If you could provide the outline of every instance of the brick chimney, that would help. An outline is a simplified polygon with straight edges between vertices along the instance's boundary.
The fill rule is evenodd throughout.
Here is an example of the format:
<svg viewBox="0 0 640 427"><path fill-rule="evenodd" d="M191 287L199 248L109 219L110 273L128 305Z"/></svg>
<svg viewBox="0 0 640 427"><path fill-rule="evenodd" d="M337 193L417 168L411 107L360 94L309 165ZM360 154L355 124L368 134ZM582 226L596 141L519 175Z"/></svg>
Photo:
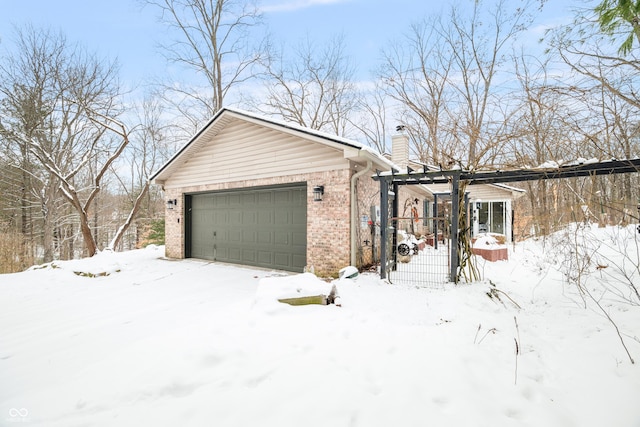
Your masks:
<svg viewBox="0 0 640 427"><path fill-rule="evenodd" d="M409 139L408 135L404 131L404 126L396 126L397 133L392 136L391 161L400 168L406 170L409 162Z"/></svg>

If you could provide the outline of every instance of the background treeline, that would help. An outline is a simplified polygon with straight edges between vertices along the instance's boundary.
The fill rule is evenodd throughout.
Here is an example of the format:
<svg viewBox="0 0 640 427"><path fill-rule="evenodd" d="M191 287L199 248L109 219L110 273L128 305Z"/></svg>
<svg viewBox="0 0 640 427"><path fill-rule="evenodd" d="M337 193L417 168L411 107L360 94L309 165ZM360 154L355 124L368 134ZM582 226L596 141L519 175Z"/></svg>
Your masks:
<svg viewBox="0 0 640 427"><path fill-rule="evenodd" d="M416 20L403 35L381 47L377 68L365 79L348 53L346 35L331 35L325 40L305 40L286 43L271 39L257 3L234 0L139 0L144 6L158 13L172 38L160 52L181 71L179 85L175 78L155 78L142 89L128 87L120 81L118 62L96 56L90 47L67 40L63 32L50 28L18 27L1 36L0 55L0 272L18 271L35 263L93 255L98 251L131 249L150 242L162 243L163 189L149 186L148 177L223 105L237 106L364 142L386 153L391 132L401 123L410 135L412 158L444 168L495 169L535 167L579 160L637 159L640 145L640 0L604 0L575 11L575 21L542 30L534 26L545 1L463 1L442 13ZM637 174L521 184L528 194L517 205L518 235L544 235L569 222L588 220L612 224L636 221L639 195Z"/></svg>

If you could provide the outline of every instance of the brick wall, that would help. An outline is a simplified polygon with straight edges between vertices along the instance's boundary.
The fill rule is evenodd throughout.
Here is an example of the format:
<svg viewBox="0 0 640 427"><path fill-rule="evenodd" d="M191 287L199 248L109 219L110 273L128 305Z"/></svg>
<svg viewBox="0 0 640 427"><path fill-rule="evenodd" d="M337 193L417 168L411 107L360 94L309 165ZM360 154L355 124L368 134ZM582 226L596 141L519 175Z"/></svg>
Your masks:
<svg viewBox="0 0 640 427"><path fill-rule="evenodd" d="M366 266L378 261L374 257L374 244L378 245L379 252L379 243L375 242L380 238L376 233L375 228L371 228L369 225L363 226L362 221L363 216L366 216L367 220L371 220L375 222L376 218L371 218L371 207L380 207L380 194L379 190L380 184L371 178L373 171L369 174L365 174L358 179L357 186L357 200L358 198L357 211L356 241L357 249L357 267ZM377 252L376 258L380 255Z"/></svg>
<svg viewBox="0 0 640 427"><path fill-rule="evenodd" d="M177 205L172 209L165 208L165 256L172 258L184 258L184 199L181 191L173 189L165 192L165 200L173 199L177 199Z"/></svg>
<svg viewBox="0 0 640 427"><path fill-rule="evenodd" d="M318 276L337 276L337 272L342 268L349 265L350 251L350 228L349 223L350 207L350 171L348 169L326 172L319 174L312 174L308 181L307 246L307 262L309 267L313 269ZM312 191L314 185L324 185L324 195L322 202L314 202Z"/></svg>

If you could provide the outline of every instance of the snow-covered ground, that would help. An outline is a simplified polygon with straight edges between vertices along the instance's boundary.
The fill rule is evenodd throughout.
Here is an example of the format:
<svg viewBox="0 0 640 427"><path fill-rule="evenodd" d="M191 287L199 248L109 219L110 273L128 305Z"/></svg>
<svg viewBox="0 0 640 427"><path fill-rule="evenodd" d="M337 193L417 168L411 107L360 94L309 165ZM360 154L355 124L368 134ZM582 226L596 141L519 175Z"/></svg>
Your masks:
<svg viewBox="0 0 640 427"><path fill-rule="evenodd" d="M126 253L102 253L92 259L63 262L17 274L0 276L0 425L65 426L364 426L595 426L640 427L640 306L615 270L620 265L636 287L640 281L634 270L638 241L634 228L591 230L599 252L589 253L590 264L581 264L581 257L572 257L571 236L525 242L510 250L510 261L478 264L486 281L469 285L446 285L439 289L387 284L369 274L337 282L343 306L292 306L276 302L279 294L312 288L314 293L330 285L309 274L291 275L191 260L173 261L162 259L163 248L154 247ZM614 328L597 306L564 279L563 272L580 278L615 321L636 364L630 362ZM495 285L494 299L487 295ZM624 247L624 256L615 247Z"/></svg>

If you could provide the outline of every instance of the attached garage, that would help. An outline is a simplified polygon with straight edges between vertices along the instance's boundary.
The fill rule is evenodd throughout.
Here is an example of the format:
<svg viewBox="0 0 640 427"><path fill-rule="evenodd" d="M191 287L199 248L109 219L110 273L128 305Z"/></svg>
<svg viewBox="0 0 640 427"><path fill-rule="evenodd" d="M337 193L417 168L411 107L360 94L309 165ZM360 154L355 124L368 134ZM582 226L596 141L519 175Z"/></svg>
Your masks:
<svg viewBox="0 0 640 427"><path fill-rule="evenodd" d="M305 182L291 185L240 189L231 191L218 191L189 195L185 196L186 218L186 256L203 259L291 271L302 272L306 265L307 225L307 187Z"/></svg>
<svg viewBox="0 0 640 427"><path fill-rule="evenodd" d="M167 203L165 214L165 255L170 258L195 258L297 272L311 271L324 276L336 275L340 268L358 263L356 257L366 245L365 238L358 240L361 227L361 214L368 214L378 199L378 185L370 178L376 171L389 170L392 166L384 157L358 142L236 109L223 108L181 148L152 178L153 183L162 187ZM320 194L314 194L314 189L322 189Z"/></svg>

